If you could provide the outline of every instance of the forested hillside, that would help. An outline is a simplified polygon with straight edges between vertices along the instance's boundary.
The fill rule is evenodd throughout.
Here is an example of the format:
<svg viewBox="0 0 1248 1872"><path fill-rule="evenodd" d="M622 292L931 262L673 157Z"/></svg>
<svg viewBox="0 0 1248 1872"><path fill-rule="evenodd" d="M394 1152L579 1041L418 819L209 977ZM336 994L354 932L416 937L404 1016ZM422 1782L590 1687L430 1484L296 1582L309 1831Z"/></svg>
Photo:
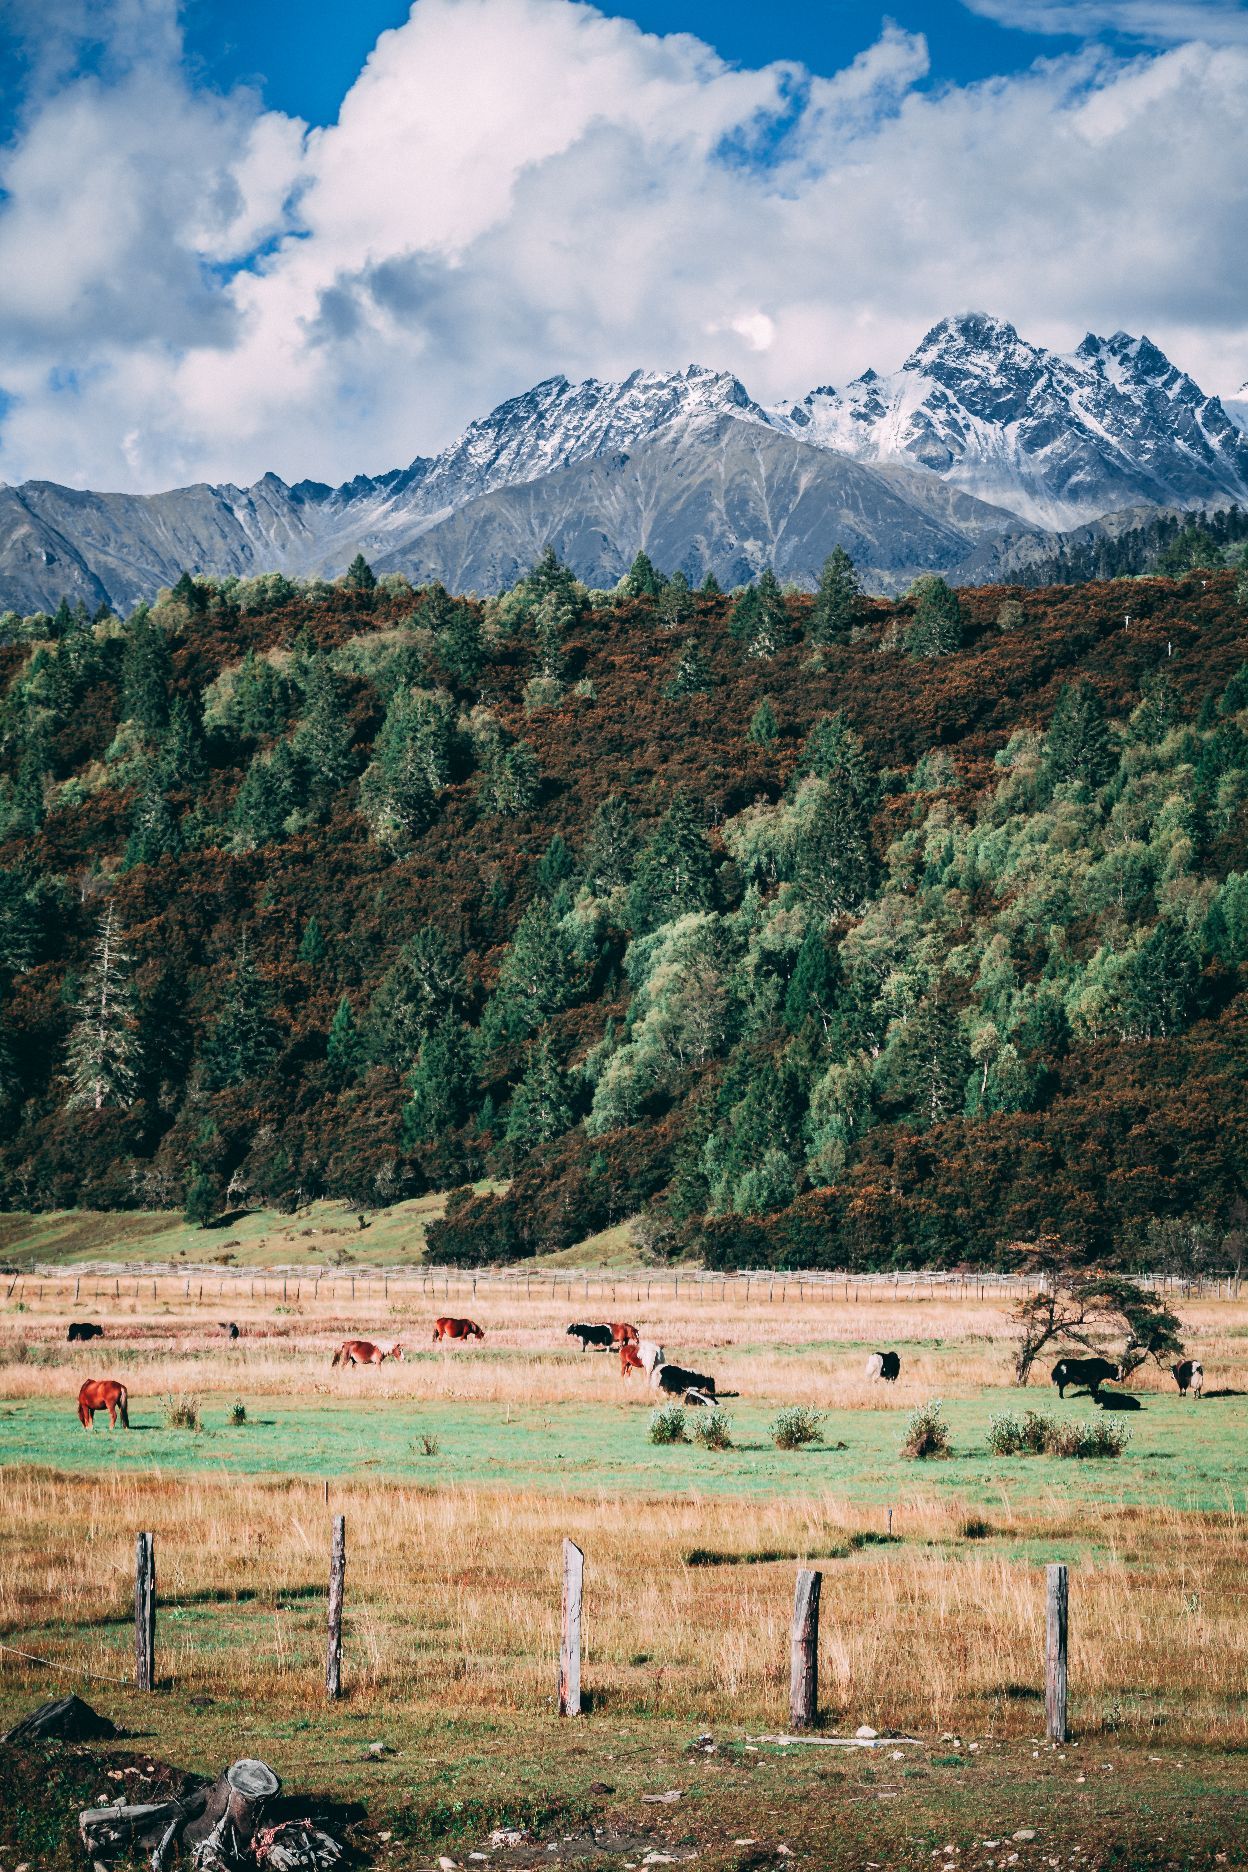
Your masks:
<svg viewBox="0 0 1248 1872"><path fill-rule="evenodd" d="M148 611L0 620L0 970L0 1196L8 1208L180 1206L206 1224L241 1206L343 1194L369 1207L491 1176L507 1193L456 1196L430 1243L435 1258L487 1263L556 1248L630 1214L653 1255L699 1254L714 1264L849 1265L1000 1260L1011 1241L1055 1227L1094 1254L1140 1260L1146 1240L1232 1264L1242 1252L1248 1143L1248 618L1233 570L1036 591L953 591L932 577L897 605L861 599L839 554L815 599L782 592L769 576L736 595L661 580L643 559L616 593L585 593L550 555L506 598L470 603L356 566L337 585L183 580Z"/></svg>

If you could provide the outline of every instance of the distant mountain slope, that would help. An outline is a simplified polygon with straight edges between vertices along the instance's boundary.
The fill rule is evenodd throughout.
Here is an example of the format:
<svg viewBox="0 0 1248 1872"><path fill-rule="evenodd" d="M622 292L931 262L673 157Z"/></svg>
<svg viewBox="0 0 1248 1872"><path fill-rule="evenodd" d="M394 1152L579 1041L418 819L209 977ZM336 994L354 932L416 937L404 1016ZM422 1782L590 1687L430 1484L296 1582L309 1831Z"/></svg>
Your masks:
<svg viewBox="0 0 1248 1872"><path fill-rule="evenodd" d="M1146 338L1088 336L1070 357L1026 343L1008 323L975 314L940 322L891 377L868 371L843 388L823 386L795 404L765 410L734 375L694 365L680 371L635 372L621 382L552 377L498 406L440 454L375 477L361 475L339 487L266 475L251 487L197 485L151 496L86 492L37 481L0 490L0 608L53 609L62 596L129 608L187 570L222 577L277 569L294 576L338 576L358 550L378 565L486 590L530 563L546 526L583 579L612 580L643 544L665 568L746 579L773 557L784 576L811 585L831 544L845 544L881 590L894 589L901 574L937 568L965 582L1021 556L1053 556L1052 535L1140 505L1193 508L1248 500L1248 434Z"/></svg>
<svg viewBox="0 0 1248 1872"><path fill-rule="evenodd" d="M710 569L725 588L748 581L769 563L781 578L806 582L837 544L844 545L875 590L900 589L925 569L955 570L982 541L1007 539L1026 532L1012 516L921 474L894 467L873 468L722 414L691 426L674 422L633 451L588 459L529 483L481 496L375 564L378 569L404 569L421 581L438 579L453 590L487 592L507 588L533 563L547 542L592 586L613 586L642 548L656 564L700 580Z"/></svg>

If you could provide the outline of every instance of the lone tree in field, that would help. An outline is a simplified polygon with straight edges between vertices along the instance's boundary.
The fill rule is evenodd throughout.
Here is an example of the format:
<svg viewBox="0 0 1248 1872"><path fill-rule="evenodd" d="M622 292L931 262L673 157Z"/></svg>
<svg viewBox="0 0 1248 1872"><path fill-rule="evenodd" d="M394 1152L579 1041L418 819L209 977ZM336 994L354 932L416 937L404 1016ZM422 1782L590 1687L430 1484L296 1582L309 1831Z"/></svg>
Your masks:
<svg viewBox="0 0 1248 1872"><path fill-rule="evenodd" d="M1025 1387L1032 1367L1044 1348L1057 1342L1072 1342L1088 1350L1104 1352L1107 1341L1121 1336L1124 1342L1120 1360L1126 1377L1150 1356L1160 1364L1183 1355L1180 1323L1159 1297L1123 1276L1089 1271L1076 1265L1075 1250L1056 1237L1045 1237L1030 1247L1023 1272L1042 1281L1038 1290L1022 1298L1013 1315L1023 1331L1015 1366L1015 1384Z"/></svg>
<svg viewBox="0 0 1248 1872"><path fill-rule="evenodd" d="M120 945L114 907L110 902L101 919L90 966L87 970L77 1017L68 1039L67 1060L71 1091L66 1105L70 1108L130 1107L135 1101L140 1060L140 1043L132 1004L130 958Z"/></svg>

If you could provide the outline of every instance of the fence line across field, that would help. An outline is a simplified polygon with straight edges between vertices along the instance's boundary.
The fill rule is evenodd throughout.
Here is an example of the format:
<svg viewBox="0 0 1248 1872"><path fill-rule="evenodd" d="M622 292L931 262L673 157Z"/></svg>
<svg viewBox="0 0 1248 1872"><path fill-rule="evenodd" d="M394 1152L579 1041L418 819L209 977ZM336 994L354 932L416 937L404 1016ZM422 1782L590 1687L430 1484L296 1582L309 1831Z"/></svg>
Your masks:
<svg viewBox="0 0 1248 1872"><path fill-rule="evenodd" d="M822 1571L799 1567L796 1576L790 1632L789 1724L797 1732L814 1728L819 1722L819 1672ZM559 1717L582 1717L588 1706L582 1694L582 1643L586 1558L580 1546L567 1537L562 1543L560 1640L557 1663L555 1707ZM1044 1668L1045 1733L1049 1741L1059 1745L1069 1739L1068 1615L1069 1603L1068 1568L1063 1564L1048 1564L1045 1570L1045 1635ZM146 1530L136 1536L134 1595L135 1645L134 1686L151 1693L158 1688L156 1558L154 1534ZM342 1513L332 1518L327 1597L327 1643L324 1681L327 1702L343 1697L343 1625L346 1597L346 1523ZM0 1651L59 1670L67 1667L6 1645Z"/></svg>
<svg viewBox="0 0 1248 1872"><path fill-rule="evenodd" d="M140 1275L132 1267L78 1268L72 1273L41 1267L11 1275L4 1299L23 1303L55 1296L69 1302L181 1298L185 1302L256 1300L343 1305L380 1301L384 1304L518 1297L566 1301L567 1306L678 1303L683 1295L696 1303L799 1304L893 1296L896 1300L922 1298L995 1303L1038 1291L1041 1284L1013 1274L983 1271L956 1273L923 1271L873 1272L740 1270L725 1274L694 1269L670 1274L647 1271L466 1270L429 1267L394 1272L381 1269L326 1273L280 1267L263 1270L207 1268L160 1269ZM1140 1286L1177 1297L1238 1301L1245 1285L1238 1272L1186 1281L1163 1275L1137 1276Z"/></svg>

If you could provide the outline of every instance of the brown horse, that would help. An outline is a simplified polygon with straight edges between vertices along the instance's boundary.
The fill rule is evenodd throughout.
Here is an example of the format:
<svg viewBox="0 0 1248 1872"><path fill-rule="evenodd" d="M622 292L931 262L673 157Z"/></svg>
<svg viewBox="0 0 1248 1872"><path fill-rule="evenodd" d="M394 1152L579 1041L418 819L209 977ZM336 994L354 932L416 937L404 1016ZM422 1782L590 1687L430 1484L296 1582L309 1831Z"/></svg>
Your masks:
<svg viewBox="0 0 1248 1872"><path fill-rule="evenodd" d="M403 1357L402 1347L397 1343L387 1351L371 1342L360 1340L346 1340L331 1359L331 1366L380 1365L387 1357L401 1361Z"/></svg>
<svg viewBox="0 0 1248 1872"><path fill-rule="evenodd" d="M128 1408L128 1394L126 1386L115 1380L88 1380L81 1385L78 1400L78 1415L83 1425L89 1429L94 1428L94 1415L97 1410L108 1409L111 1428L115 1428L119 1416L123 1427L129 1429Z"/></svg>
<svg viewBox="0 0 1248 1872"><path fill-rule="evenodd" d="M612 1340L614 1345L636 1344L639 1339L639 1333L635 1326L625 1323L611 1323Z"/></svg>
<svg viewBox="0 0 1248 1872"><path fill-rule="evenodd" d="M432 1337L435 1342L446 1340L460 1340L472 1338L483 1339L484 1333L480 1326L468 1319L447 1317L441 1317L436 1320Z"/></svg>

